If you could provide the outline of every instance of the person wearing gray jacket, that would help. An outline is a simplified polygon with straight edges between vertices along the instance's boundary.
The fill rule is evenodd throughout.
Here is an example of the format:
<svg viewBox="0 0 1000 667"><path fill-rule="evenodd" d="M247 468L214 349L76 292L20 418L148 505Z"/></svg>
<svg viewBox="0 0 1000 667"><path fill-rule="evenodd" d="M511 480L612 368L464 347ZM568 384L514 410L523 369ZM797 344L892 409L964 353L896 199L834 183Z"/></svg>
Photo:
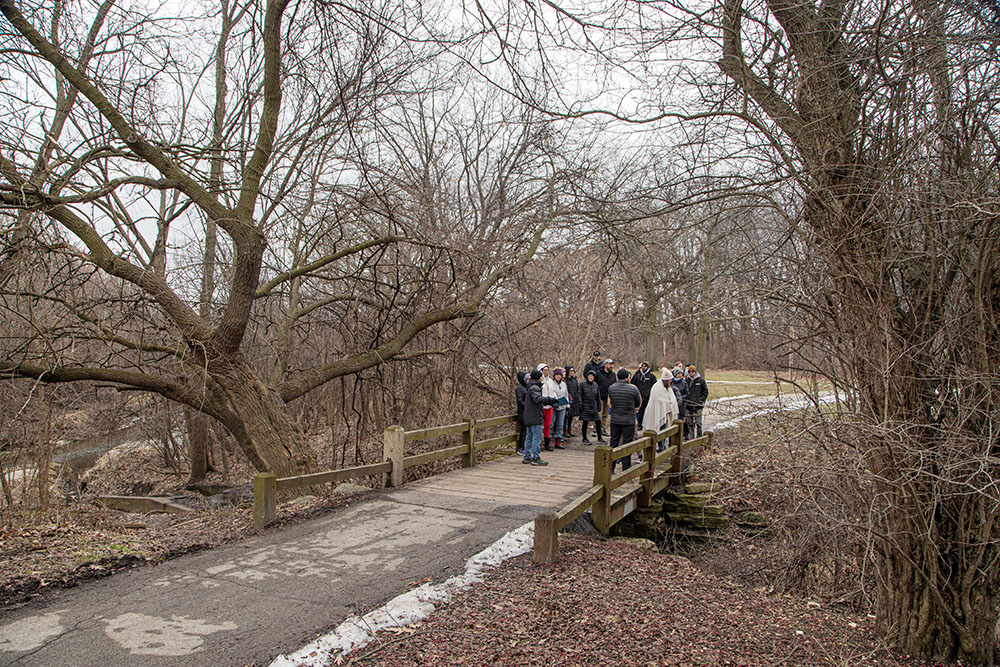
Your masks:
<svg viewBox="0 0 1000 667"><path fill-rule="evenodd" d="M627 369L622 368L617 371L617 381L609 387L608 392L610 403L609 415L610 427L610 444L612 448L631 442L635 439L637 412L642 404L642 398L638 388L629 383L629 373ZM612 467L620 461L623 470L631 468L631 454L616 461Z"/></svg>

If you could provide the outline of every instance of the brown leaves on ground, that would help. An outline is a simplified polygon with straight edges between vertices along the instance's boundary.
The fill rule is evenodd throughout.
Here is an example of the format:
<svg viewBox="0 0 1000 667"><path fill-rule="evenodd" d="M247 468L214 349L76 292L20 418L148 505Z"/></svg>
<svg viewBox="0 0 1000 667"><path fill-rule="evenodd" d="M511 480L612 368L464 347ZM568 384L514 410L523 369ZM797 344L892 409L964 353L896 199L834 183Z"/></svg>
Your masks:
<svg viewBox="0 0 1000 667"><path fill-rule="evenodd" d="M397 666L508 665L648 665L679 667L707 666L850 665L913 667L920 664L895 655L879 646L870 617L793 598L770 595L703 573L684 559L641 550L626 544L577 536L563 536L561 561L551 566L533 565L529 554L508 561L407 634L381 632L374 643L348 657L344 664Z"/></svg>

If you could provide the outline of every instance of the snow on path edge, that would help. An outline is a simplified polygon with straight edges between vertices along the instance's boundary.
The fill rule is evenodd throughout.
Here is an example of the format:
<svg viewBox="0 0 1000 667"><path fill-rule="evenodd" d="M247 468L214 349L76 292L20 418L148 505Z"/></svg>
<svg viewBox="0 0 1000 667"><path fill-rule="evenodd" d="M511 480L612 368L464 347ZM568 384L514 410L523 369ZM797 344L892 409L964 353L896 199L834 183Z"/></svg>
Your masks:
<svg viewBox="0 0 1000 667"><path fill-rule="evenodd" d="M279 655L269 667L326 667L331 664L337 654L345 654L369 644L378 630L410 624L430 616L438 604L446 604L454 594L483 579L483 571L488 567L496 567L505 560L530 551L533 543L533 522L529 522L509 532L467 561L464 573L454 576L439 584L425 584L396 597L383 606L361 616L352 615L330 632L289 655Z"/></svg>

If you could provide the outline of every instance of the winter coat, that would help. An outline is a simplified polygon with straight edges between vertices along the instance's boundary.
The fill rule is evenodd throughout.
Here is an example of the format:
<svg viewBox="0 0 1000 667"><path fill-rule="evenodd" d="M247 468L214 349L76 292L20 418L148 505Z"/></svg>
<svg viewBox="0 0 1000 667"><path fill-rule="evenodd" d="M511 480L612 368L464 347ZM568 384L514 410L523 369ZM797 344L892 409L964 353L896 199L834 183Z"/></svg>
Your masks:
<svg viewBox="0 0 1000 667"><path fill-rule="evenodd" d="M675 379L672 384L672 388L676 398L678 406L678 419L683 419L685 414L687 398L688 396L687 383L684 379L679 380Z"/></svg>
<svg viewBox="0 0 1000 667"><path fill-rule="evenodd" d="M552 386L551 396L557 400L564 397L568 399L568 389L565 382L557 382L552 379L551 388ZM558 405L553 409L558 410L566 410L569 405Z"/></svg>
<svg viewBox="0 0 1000 667"><path fill-rule="evenodd" d="M641 396L638 389L625 379L614 382L609 389L608 393L611 403L609 412L611 424L620 425L634 425L636 421L636 413L642 402Z"/></svg>
<svg viewBox="0 0 1000 667"><path fill-rule="evenodd" d="M616 371L605 372L603 367L596 372L596 381L600 388L602 400L607 400L608 396L608 390L617 380Z"/></svg>
<svg viewBox="0 0 1000 667"><path fill-rule="evenodd" d="M557 400L543 395L541 381L528 381L523 421L526 426L542 425L544 421L543 416L543 407L553 405Z"/></svg>
<svg viewBox="0 0 1000 667"><path fill-rule="evenodd" d="M586 381L580 384L579 395L579 416L581 420L592 421L599 421L600 417L602 401L601 402L600 388L596 381L592 382Z"/></svg>
<svg viewBox="0 0 1000 667"><path fill-rule="evenodd" d="M686 412L696 412L703 409L709 394L707 384L700 374L696 374L694 378L688 377L687 382L688 395L686 403Z"/></svg>
<svg viewBox="0 0 1000 667"><path fill-rule="evenodd" d="M664 425L669 426L678 416L678 408L675 393L661 382L657 382L651 389L642 425L644 430L658 430Z"/></svg>
<svg viewBox="0 0 1000 667"><path fill-rule="evenodd" d="M584 367L582 377L581 375L582 381L586 381L587 373L593 371L596 376L599 371L603 369L604 362L596 363L592 357Z"/></svg>
<svg viewBox="0 0 1000 667"><path fill-rule="evenodd" d="M653 387L658 381L658 380L651 370L644 374L639 371L632 376L631 384L638 388L644 404L649 401L650 393Z"/></svg>
<svg viewBox="0 0 1000 667"><path fill-rule="evenodd" d="M527 374L524 370L517 373L518 385L515 389L516 409L518 422L523 423L526 393L527 393L526 380Z"/></svg>
<svg viewBox="0 0 1000 667"><path fill-rule="evenodd" d="M571 402L567 416L577 417L580 413L580 381L575 377L570 377L565 380Z"/></svg>

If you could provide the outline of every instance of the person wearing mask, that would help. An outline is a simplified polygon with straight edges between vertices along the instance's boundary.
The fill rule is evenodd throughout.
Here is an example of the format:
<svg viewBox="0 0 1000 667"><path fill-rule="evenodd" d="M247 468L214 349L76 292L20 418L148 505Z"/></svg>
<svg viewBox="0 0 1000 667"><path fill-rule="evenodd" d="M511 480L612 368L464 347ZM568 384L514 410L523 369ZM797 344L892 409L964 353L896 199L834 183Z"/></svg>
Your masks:
<svg viewBox="0 0 1000 667"><path fill-rule="evenodd" d="M524 413L526 395L527 391L526 378L529 374L525 371L517 371L517 380L518 384L515 388L515 395L518 430L517 453L523 454L525 434Z"/></svg>
<svg viewBox="0 0 1000 667"><path fill-rule="evenodd" d="M673 376L665 366L661 371L661 380L652 387L644 414L642 426L644 430L652 430L659 431L671 425L678 416L678 407L676 397L672 387L673 383ZM657 447L659 452L666 448L665 441L661 441Z"/></svg>
<svg viewBox="0 0 1000 667"><path fill-rule="evenodd" d="M657 382L656 376L651 372L649 362L643 361L640 365L639 370L632 376L631 383L638 388L642 400L642 404L637 415L637 422L641 427L649 399L651 390Z"/></svg>
<svg viewBox="0 0 1000 667"><path fill-rule="evenodd" d="M563 368L557 368L553 370L552 385L552 397L558 401L553 408L552 428L551 431L555 449L565 449L562 443L563 429L566 413L569 406L568 389L563 377L564 373Z"/></svg>
<svg viewBox="0 0 1000 667"><path fill-rule="evenodd" d="M588 424L593 422L598 443L605 443L601 431L601 404L602 406L600 387L596 381L596 371L590 370L585 373L585 381L580 384L579 399L582 441L585 445L590 443L588 436Z"/></svg>
<svg viewBox="0 0 1000 667"><path fill-rule="evenodd" d="M687 386L688 394L685 407L686 422L689 439L703 436L702 413L709 394L706 381L700 376L695 365L690 365L688 369Z"/></svg>
<svg viewBox="0 0 1000 667"><path fill-rule="evenodd" d="M641 405L641 397L637 388L629 383L629 373L627 369L622 368L617 371L617 380L609 388L611 438L609 443L612 448L631 442L635 439L636 423L636 414ZM621 463L623 471L631 467L631 454L613 462L612 471L617 463Z"/></svg>
<svg viewBox="0 0 1000 667"><path fill-rule="evenodd" d="M603 367L596 372L596 380L601 390L601 398L602 402L601 413L601 435L608 435L609 417L609 410L610 406L608 394L608 390L616 380L616 375L614 369L614 361L608 358L604 363Z"/></svg>
<svg viewBox="0 0 1000 667"><path fill-rule="evenodd" d="M540 458L540 446L541 442L545 407L550 407L556 403L556 399L544 396L541 381L543 376L541 371L537 369L532 371L526 389L524 420L526 427L526 435L522 463L545 467L548 463Z"/></svg>
<svg viewBox="0 0 1000 667"><path fill-rule="evenodd" d="M572 426L574 417L578 417L580 412L579 407L579 395L580 383L576 376L574 367L568 365L566 370L567 376L565 380L569 397L570 403L566 416L566 422L563 433L565 437L569 438L575 435L572 431Z"/></svg>

